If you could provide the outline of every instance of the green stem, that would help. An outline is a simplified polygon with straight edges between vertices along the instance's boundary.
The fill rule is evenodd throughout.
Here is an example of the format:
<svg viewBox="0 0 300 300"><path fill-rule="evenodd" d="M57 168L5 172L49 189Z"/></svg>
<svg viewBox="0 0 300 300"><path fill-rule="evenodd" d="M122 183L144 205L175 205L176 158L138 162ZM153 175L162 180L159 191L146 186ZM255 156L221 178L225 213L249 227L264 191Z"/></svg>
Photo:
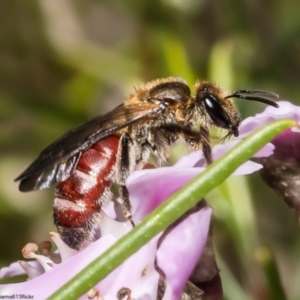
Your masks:
<svg viewBox="0 0 300 300"><path fill-rule="evenodd" d="M210 191L221 183L237 169L242 164L250 158L262 147L280 133L289 128L299 126L294 120L278 120L267 125L254 132L223 156L212 164L203 172L195 178L184 187L175 193L158 208L149 215L129 233L117 242L102 255L96 259L51 296L49 299L76 299L85 293L108 275L112 271L160 232L166 228L193 206Z"/></svg>

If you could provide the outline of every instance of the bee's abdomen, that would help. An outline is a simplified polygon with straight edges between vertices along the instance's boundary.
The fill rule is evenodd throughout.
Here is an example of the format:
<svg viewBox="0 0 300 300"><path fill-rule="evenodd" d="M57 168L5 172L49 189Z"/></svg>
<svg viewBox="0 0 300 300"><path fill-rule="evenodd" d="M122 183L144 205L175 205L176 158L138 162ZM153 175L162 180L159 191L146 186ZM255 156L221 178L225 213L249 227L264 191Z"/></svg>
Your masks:
<svg viewBox="0 0 300 300"><path fill-rule="evenodd" d="M93 240L93 234L92 230L98 220L99 221L101 207L104 201L111 197L110 187L111 183L110 175L116 161L116 155L118 148L119 137L112 135L100 141L87 150L83 152L75 169L67 180L58 183L55 193L56 197L54 203L54 221L62 238L67 245L74 249L80 249L86 241Z"/></svg>

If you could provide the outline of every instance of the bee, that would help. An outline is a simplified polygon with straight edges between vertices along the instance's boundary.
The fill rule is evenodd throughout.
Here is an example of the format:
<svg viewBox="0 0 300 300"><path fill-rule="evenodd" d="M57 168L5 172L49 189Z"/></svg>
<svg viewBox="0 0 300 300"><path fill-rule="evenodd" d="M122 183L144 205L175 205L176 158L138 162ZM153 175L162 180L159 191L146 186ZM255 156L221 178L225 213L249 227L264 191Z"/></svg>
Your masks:
<svg viewBox="0 0 300 300"><path fill-rule="evenodd" d="M161 162L167 161L170 152L170 147L180 139L186 142L189 147L194 150L202 149L206 161L209 165L213 160L209 136L209 128L216 127L227 130L226 138L239 135L239 127L241 120L240 114L231 99L236 98L256 101L278 107L274 100L278 99L278 94L257 90L239 90L229 94L216 85L207 81L196 81L193 93L183 79L172 77L161 79L156 79L137 88L126 98L124 102L108 113L98 116L68 132L45 149L38 157L15 181L20 181L19 188L22 192L45 189L57 182L56 195L54 206L54 219L61 237L71 248L80 249L86 241L93 240L92 231L98 217L103 203L112 197L109 189L112 182L118 184L123 202L124 215L134 224L132 220L129 194L125 184L127 178L134 170L142 168L152 152ZM201 129L196 129L199 124Z"/></svg>

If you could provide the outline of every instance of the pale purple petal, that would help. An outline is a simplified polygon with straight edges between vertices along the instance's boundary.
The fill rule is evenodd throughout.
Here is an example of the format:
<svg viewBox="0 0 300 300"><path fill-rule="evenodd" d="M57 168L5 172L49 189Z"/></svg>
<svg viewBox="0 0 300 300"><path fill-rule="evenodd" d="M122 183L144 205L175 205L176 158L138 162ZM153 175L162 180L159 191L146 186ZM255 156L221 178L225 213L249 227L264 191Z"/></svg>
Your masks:
<svg viewBox="0 0 300 300"><path fill-rule="evenodd" d="M203 163L202 167L203 167L205 163L204 158L202 151L194 151L189 154L184 156L178 160L174 167L179 168L181 167L184 168L194 167L199 161L203 161Z"/></svg>
<svg viewBox="0 0 300 300"><path fill-rule="evenodd" d="M102 235L110 234L114 235L114 237L118 239L131 230L132 230L132 226L129 221L124 222L120 222L116 221L109 216L103 211L100 212L101 216L101 220L99 223L100 230ZM112 200L109 206L113 206Z"/></svg>
<svg viewBox="0 0 300 300"><path fill-rule="evenodd" d="M176 191L187 183L193 178L205 169L203 168L185 168L166 167L158 169L144 170L135 172L127 179L127 186L129 190L133 207L133 212L134 220L138 222L151 212Z"/></svg>
<svg viewBox="0 0 300 300"><path fill-rule="evenodd" d="M7 277L12 277L26 274L23 269L18 262L14 262L7 267L0 269L0 279ZM37 262L36 264L38 264Z"/></svg>
<svg viewBox="0 0 300 300"><path fill-rule="evenodd" d="M42 266L45 271L46 272L47 272L53 269L53 266L54 268L56 264L49 258L42 255L34 254L33 253L32 258L33 258L38 262L39 262L41 266Z"/></svg>
<svg viewBox="0 0 300 300"><path fill-rule="evenodd" d="M247 161L247 162L237 168L233 174L233 175L238 176L251 174L262 169L263 166L260 164L255 162L249 161Z"/></svg>
<svg viewBox="0 0 300 300"><path fill-rule="evenodd" d="M150 299L155 299L156 292L158 281L158 276L157 272L153 269L153 265L152 263L155 257L156 249L156 241L152 241L154 242L149 243L143 247L141 249L128 259L108 276L97 285L97 287L103 294L108 295L112 295L111 299L115 299L118 292L124 285L132 290L132 296L137 298L149 294L152 298ZM145 276L141 275L145 273ZM95 248L95 249L97 253L97 249Z"/></svg>
<svg viewBox="0 0 300 300"><path fill-rule="evenodd" d="M50 232L50 234L51 238L57 247L58 250L61 258L61 261L64 261L73 256L79 251L72 249L62 241L59 234L55 232Z"/></svg>
<svg viewBox="0 0 300 300"><path fill-rule="evenodd" d="M35 278L45 273L45 271L41 265L40 265L38 261L19 261L20 266L22 267L28 276L28 280L34 279ZM35 263L37 264L32 264L32 262Z"/></svg>
<svg viewBox="0 0 300 300"><path fill-rule="evenodd" d="M240 134L239 138L243 138L251 133L255 130L273 121L280 119L292 119L299 123L300 121L300 107L294 105L289 102L285 101L280 101L276 103L279 105L279 109L271 106L268 106L263 112L258 114L253 117L250 117L244 120L239 128Z"/></svg>
<svg viewBox="0 0 300 300"><path fill-rule="evenodd" d="M192 214L186 219L178 224L166 237L163 241L158 251L157 258L158 256L158 263L166 274L167 280L171 287L172 293L172 299L179 299L182 292L187 281L200 257L206 242L209 230L212 209L208 207L205 207L197 212Z"/></svg>

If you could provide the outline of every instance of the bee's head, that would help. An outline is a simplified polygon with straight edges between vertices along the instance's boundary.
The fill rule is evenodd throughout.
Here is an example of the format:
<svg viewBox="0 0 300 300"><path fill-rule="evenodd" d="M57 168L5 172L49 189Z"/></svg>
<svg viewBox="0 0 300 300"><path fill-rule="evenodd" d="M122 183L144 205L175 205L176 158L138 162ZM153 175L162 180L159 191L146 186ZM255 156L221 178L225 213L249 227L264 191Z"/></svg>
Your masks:
<svg viewBox="0 0 300 300"><path fill-rule="evenodd" d="M256 101L260 102L277 107L279 106L272 100L278 99L278 95L276 94L263 91L253 90L239 90L234 92L230 94L227 94L217 86L211 83L207 82L198 82L195 87L196 93L195 98L196 104L200 106L209 117L212 125L222 128L227 129L229 133L235 136L239 135L238 127L241 121L239 112L230 98L237 98Z"/></svg>
<svg viewBox="0 0 300 300"><path fill-rule="evenodd" d="M238 136L238 127L241 121L240 117L239 112L232 101L225 98L225 93L217 86L209 82L202 82L196 84L196 96L195 94L196 105L199 105L204 113L208 116L211 125L225 129L229 130L234 136Z"/></svg>

